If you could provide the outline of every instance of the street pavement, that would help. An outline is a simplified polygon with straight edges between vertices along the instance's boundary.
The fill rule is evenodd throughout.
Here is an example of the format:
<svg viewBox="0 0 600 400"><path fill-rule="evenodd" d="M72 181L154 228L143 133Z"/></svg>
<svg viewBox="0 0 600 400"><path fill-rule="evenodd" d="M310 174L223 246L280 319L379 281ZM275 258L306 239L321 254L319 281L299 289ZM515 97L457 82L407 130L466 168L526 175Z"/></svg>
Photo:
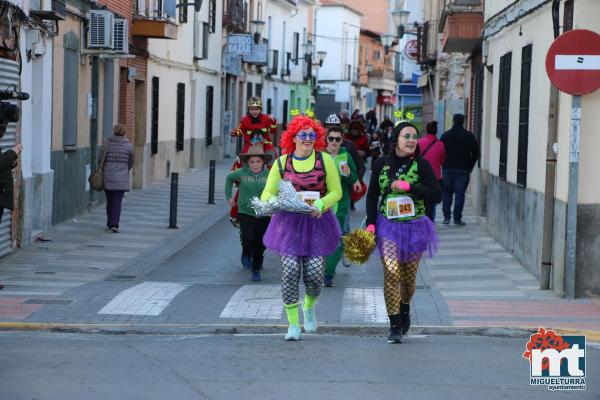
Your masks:
<svg viewBox="0 0 600 400"><path fill-rule="evenodd" d="M45 236L53 242L31 244L0 261L0 281L7 286L0 295L0 326L6 329L44 329L59 328L140 331L168 329L226 329L264 332L265 326L281 332L285 321L279 286L280 271L277 257L269 252L266 259L262 282L250 282L249 272L240 268L240 249L238 232L229 224L223 192L224 178L231 160L218 163L217 174L216 205L207 205L208 170L199 170L181 175L179 199L179 230L168 230L169 180L160 182L148 188L128 194L124 205L122 233L114 234L104 229L104 210L99 208L86 215L55 227ZM443 331L475 332L482 328L502 328L535 329L539 326L570 332L586 333L590 339L600 340L600 303L595 299L565 300L548 291L539 290L537 280L495 241L480 228L471 209L467 208L464 227L438 225L441 242L440 252L432 259L423 260L419 271L416 294L412 306L414 332L421 328ZM349 333L384 332L388 322L383 299L381 262L375 254L365 266L338 267L334 288L324 288L316 311L324 332L341 331ZM364 205L361 201L352 215L352 225L357 227L364 216Z"/></svg>
<svg viewBox="0 0 600 400"><path fill-rule="evenodd" d="M0 332L0 347L4 350L0 362L0 398L10 400L80 400L84 399L121 400L138 400L259 399L270 400L343 399L347 400L380 399L456 400L473 399L502 400L549 399L599 399L600 395L597 367L600 363L600 348L596 345L589 346L586 353L587 371L587 390L578 392L550 391L545 386L531 386L529 381L530 369L528 361L520 357L526 340L519 338L441 335L413 335L400 345L389 345L380 337L361 336L307 335L299 342L284 342L279 335L88 335L38 332L32 333Z"/></svg>

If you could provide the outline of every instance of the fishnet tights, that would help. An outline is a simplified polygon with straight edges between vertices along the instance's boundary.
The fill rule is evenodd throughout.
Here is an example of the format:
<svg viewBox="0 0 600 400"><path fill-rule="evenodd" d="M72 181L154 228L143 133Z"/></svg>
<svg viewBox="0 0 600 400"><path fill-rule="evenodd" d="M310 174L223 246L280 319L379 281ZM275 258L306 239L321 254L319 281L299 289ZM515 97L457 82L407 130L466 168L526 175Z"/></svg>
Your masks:
<svg viewBox="0 0 600 400"><path fill-rule="evenodd" d="M295 304L299 303L299 289L300 273L302 272L306 294L316 299L320 294L324 278L325 257L319 256L300 257L283 255L285 256L281 256L282 268L282 276L281 280L282 286L282 294L283 300L285 305Z"/></svg>
<svg viewBox="0 0 600 400"><path fill-rule="evenodd" d="M409 305L416 290L416 278L421 255L419 254L413 254L407 262L399 262L397 254L397 245L391 241L385 241L383 246L384 248L384 254L382 258L384 273L384 296L388 315L395 315L400 313L400 306L401 302Z"/></svg>

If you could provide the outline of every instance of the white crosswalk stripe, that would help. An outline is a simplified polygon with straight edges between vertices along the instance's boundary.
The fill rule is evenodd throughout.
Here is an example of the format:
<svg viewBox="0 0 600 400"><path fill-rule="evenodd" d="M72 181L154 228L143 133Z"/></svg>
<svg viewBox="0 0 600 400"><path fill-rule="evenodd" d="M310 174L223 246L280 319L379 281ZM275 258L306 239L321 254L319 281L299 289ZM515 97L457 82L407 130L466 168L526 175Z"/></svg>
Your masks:
<svg viewBox="0 0 600 400"><path fill-rule="evenodd" d="M383 292L383 288L347 288L344 292L343 302L341 316L341 323L377 323L388 324L388 319Z"/></svg>
<svg viewBox="0 0 600 400"><path fill-rule="evenodd" d="M278 285L244 285L232 296L220 315L220 318L239 319L269 319L278 320L282 318L283 308L283 302L281 296L281 287Z"/></svg>
<svg viewBox="0 0 600 400"><path fill-rule="evenodd" d="M191 285L186 284L167 282L145 282L125 290L120 293L100 310L97 314L139 315L158 316L171 302L179 293Z"/></svg>

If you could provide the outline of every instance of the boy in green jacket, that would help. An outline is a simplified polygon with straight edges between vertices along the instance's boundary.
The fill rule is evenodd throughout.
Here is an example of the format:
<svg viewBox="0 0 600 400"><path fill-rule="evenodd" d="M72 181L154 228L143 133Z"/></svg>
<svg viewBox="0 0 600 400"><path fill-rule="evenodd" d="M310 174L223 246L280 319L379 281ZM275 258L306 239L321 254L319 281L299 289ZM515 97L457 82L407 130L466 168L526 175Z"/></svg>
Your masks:
<svg viewBox="0 0 600 400"><path fill-rule="evenodd" d="M269 171L266 167L272 159L272 155L264 153L262 143L250 147L247 153L238 155L244 166L230 173L226 179L225 194L231 206L235 207L236 203L232 191L234 182L239 182L237 203L238 209L238 217L242 242L242 263L244 267L252 269L252 281L261 281L260 271L263 265L265 247L263 243L263 238L270 221L270 217L257 217L249 202L254 197L260 197L266 184Z"/></svg>

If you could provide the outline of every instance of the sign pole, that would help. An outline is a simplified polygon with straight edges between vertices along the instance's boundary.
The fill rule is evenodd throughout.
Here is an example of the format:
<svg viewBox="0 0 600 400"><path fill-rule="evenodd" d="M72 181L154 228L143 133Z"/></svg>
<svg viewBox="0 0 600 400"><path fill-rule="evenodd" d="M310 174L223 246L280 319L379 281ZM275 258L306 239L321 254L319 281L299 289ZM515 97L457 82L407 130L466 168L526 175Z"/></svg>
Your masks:
<svg viewBox="0 0 600 400"><path fill-rule="evenodd" d="M580 132L581 106L581 95L574 95L572 99L572 106L570 132L570 151L569 174L569 189L567 211L567 255L565 277L565 296L571 299L575 298L576 258L576 254L577 248L576 244L577 222L577 214L578 180Z"/></svg>

